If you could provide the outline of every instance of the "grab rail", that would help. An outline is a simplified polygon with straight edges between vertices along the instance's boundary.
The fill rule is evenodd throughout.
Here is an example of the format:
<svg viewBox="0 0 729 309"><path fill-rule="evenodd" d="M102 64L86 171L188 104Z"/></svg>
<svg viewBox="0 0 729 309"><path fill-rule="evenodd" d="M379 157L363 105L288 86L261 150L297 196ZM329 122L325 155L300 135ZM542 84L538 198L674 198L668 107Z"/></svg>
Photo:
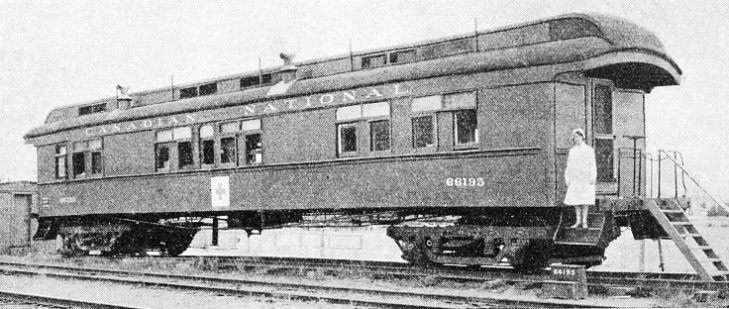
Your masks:
<svg viewBox="0 0 729 309"><path fill-rule="evenodd" d="M678 153L674 151L658 150L659 154L659 160L661 153L665 153L667 158L673 162L677 167L681 169L684 175L689 177L689 179L693 181L696 186L706 194L717 204L726 211L729 211L729 207L698 183L698 181L691 176L686 170L684 166L677 161L678 160L673 158L667 153ZM660 191L660 181L659 183L659 193ZM659 174L660 176L660 169ZM685 183L684 188L685 190ZM660 165L660 159L659 162Z"/></svg>

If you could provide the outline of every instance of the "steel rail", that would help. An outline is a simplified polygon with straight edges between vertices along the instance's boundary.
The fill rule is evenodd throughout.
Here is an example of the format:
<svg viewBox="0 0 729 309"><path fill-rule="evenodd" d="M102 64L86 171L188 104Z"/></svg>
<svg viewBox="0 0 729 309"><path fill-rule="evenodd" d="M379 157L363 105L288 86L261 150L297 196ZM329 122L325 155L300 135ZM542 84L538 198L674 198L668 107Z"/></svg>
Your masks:
<svg viewBox="0 0 729 309"><path fill-rule="evenodd" d="M333 303L391 308L462 308L466 305L470 308L492 308L496 307L517 308L574 308L607 307L603 305L597 306L578 301L560 300L528 300L524 299L450 295L442 293L424 293L379 289L357 288L330 285L293 283L257 280L237 279L202 276L180 275L151 272L142 272L73 267L67 266L39 265L1 262L0 264L17 268L0 267L0 272L17 275L40 275L68 279L102 281L122 284L143 285L176 289L202 291L235 295L256 296L291 299L305 301L325 301ZM169 280L203 283L208 285L173 282ZM48 269L62 270L67 272L49 272ZM35 271L21 268L36 268L45 270ZM140 278L153 278L162 280L141 280ZM118 277L104 276L100 274L115 275ZM86 273L88 274L74 274L68 272ZM221 287L226 284L233 287Z"/></svg>
<svg viewBox="0 0 729 309"><path fill-rule="evenodd" d="M56 307L61 306L75 308L111 309L143 309L140 307L136 307L112 304L74 299L53 297L48 296L7 291L0 290L0 301L3 300L16 301L25 304L30 304L43 306Z"/></svg>
<svg viewBox="0 0 729 309"><path fill-rule="evenodd" d="M510 266L496 266L473 268L467 268L457 265L446 265L436 268L426 269L415 267L406 263L333 259L322 259L275 257L241 257L219 256L188 256L176 258L193 259L217 259L221 268L230 267L237 267L237 263L247 267L255 266L268 267L330 267L334 268L349 267L355 267L360 270L367 269L380 272L385 271L394 271L386 274L403 277L408 276L414 277L433 276L456 281L467 281L482 282L497 279L529 282L545 280L550 271L545 270L537 274L526 275L515 273ZM647 273L616 271L595 271L587 270L588 279L593 285L604 284L619 284L633 286L679 287L696 288L725 289L729 288L729 282L716 282L712 283L701 281L696 274L686 273Z"/></svg>

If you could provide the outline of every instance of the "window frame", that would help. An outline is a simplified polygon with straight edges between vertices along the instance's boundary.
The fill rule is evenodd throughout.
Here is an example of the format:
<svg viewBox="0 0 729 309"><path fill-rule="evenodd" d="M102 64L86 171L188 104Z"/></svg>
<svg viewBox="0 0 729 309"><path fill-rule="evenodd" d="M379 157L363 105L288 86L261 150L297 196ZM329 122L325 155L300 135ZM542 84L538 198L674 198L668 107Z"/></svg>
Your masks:
<svg viewBox="0 0 729 309"><path fill-rule="evenodd" d="M375 68L387 66L388 62L388 54L386 53L376 53L378 54L373 54L362 56L360 61L360 65L362 69ZM372 64L372 60L377 58L382 58L382 63L377 65Z"/></svg>
<svg viewBox="0 0 729 309"><path fill-rule="evenodd" d="M416 62L418 54L416 49L404 49L406 50L401 50L390 52L388 55L388 63L391 64L401 64L405 63ZM399 55L409 54L412 53L412 59L405 61L401 60L393 59L395 57L399 57Z"/></svg>
<svg viewBox="0 0 729 309"><path fill-rule="evenodd" d="M422 111L411 114L410 120L412 139L412 149L418 152L431 152L437 150L438 140L437 115L437 110L427 111ZM424 146L417 147L416 143L416 131L415 120L420 118L424 118L429 116L431 125L431 144L427 144Z"/></svg>
<svg viewBox="0 0 729 309"><path fill-rule="evenodd" d="M337 133L337 157L353 157L358 155L360 150L359 143L359 138L357 134L358 128L362 120L356 120L354 121L349 120L336 123ZM343 151L343 144L342 129L345 128L355 128L354 137L354 145L355 149L350 151Z"/></svg>
<svg viewBox="0 0 729 309"><path fill-rule="evenodd" d="M390 117L378 117L367 119L368 137L368 144L369 152L375 154L384 154L392 152L392 122ZM380 123L383 122L387 122L387 137L388 141L387 148L385 149L376 150L374 146L375 141L372 130L373 128L373 123Z"/></svg>
<svg viewBox="0 0 729 309"><path fill-rule="evenodd" d="M479 136L478 119L478 111L476 108L455 110L452 111L453 123L453 142L454 150L473 149L478 148L480 140ZM458 114L464 112L468 112L471 111L474 113L474 140L462 144L459 140Z"/></svg>
<svg viewBox="0 0 729 309"><path fill-rule="evenodd" d="M196 168L197 162L195 158L195 147L193 141L195 138L195 132L193 132L193 126L181 126L177 127L170 127L155 131L154 152L154 167L155 173L164 173L187 170L192 170ZM190 147L189 158L190 156L190 164L182 166L181 163L182 157L180 151L180 143L189 143ZM159 167L160 151L161 147L168 147L168 157L167 162L169 162L168 166ZM180 129L185 129L189 130L189 137L180 137L176 136L175 131ZM160 132L170 131L170 136L169 140L159 140Z"/></svg>
<svg viewBox="0 0 729 309"><path fill-rule="evenodd" d="M239 161L241 166L255 166L264 164L264 147L263 122L261 118L250 118L248 119L244 119L240 121L240 132L238 135L238 149L240 150L239 157ZM260 162L252 162L252 163L248 161L249 152L248 145L248 136L259 135L260 143L260 147L257 152L260 154ZM244 124L247 122L258 122L258 126L253 128L249 129L244 128Z"/></svg>
<svg viewBox="0 0 729 309"><path fill-rule="evenodd" d="M263 142L263 137L262 130L258 129L259 130L254 130L242 131L240 141L243 145L243 159L241 160L243 165L251 166L262 165L263 163L263 149L264 151ZM259 135L259 140L260 146L254 154L254 158L258 154L260 154L260 161L249 162L248 158L250 150L248 148L248 136Z"/></svg>
<svg viewBox="0 0 729 309"><path fill-rule="evenodd" d="M68 180L68 145L65 143L54 144L54 152L55 180ZM59 159L62 159L63 164L63 168L59 168ZM63 173L61 176L61 170ZM63 150L61 153L61 148Z"/></svg>
<svg viewBox="0 0 729 309"><path fill-rule="evenodd" d="M197 126L196 130L197 134L199 160L201 169L213 169L216 165L216 141L215 143L216 135L216 127L215 123L205 123ZM209 141L212 142L212 163L205 163L205 148L204 143ZM209 136L203 136L201 130L208 125L210 127L213 133Z"/></svg>
<svg viewBox="0 0 729 309"><path fill-rule="evenodd" d="M218 168L230 168L239 166L240 158L239 136L241 131L241 120L236 120L232 121L224 121L217 123L218 134L214 137L217 145L216 149L217 153L216 161ZM232 155L228 154L231 158L227 161L223 163L223 155L226 154L223 147L223 139L232 139L233 151ZM228 132L223 132L223 126L232 124L235 125L233 130Z"/></svg>

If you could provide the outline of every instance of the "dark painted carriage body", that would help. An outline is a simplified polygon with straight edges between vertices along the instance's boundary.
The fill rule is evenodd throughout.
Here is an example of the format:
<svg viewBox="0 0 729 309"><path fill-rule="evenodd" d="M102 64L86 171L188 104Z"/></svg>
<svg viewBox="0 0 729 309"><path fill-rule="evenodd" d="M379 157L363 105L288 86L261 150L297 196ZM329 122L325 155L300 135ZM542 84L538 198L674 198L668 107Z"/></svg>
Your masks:
<svg viewBox="0 0 729 309"><path fill-rule="evenodd" d="M237 215L270 211L310 212L348 210L357 211L392 210L412 213L424 210L446 214L497 208L509 212L525 209L560 207L565 191L563 174L573 128L586 128L589 143L596 148L601 166L598 193L600 197L618 197L634 187L633 164L620 163L618 149L634 145L625 135L645 136L644 95L656 86L678 84L680 71L654 35L638 26L616 18L597 15L567 15L488 32L301 63L294 70L265 70L178 87L131 94L131 106L112 98L54 109L44 125L26 134L27 141L38 147L38 176L42 217L52 220L74 217L113 216L145 221L183 216ZM161 172L156 163L157 132L190 126L191 135L169 143L170 168ZM457 143L457 114L463 110L476 111L476 137L465 143ZM343 120L338 117L343 108L387 102L387 113ZM432 146L416 147L416 117L431 116L433 131ZM229 177L229 193L229 206L213 207L216 190L210 183L214 177ZM100 140L102 147L84 151L84 174L74 170L74 142ZM247 165L246 135L261 134L260 161ZM342 152L340 126L344 124L356 130L356 151ZM386 119L388 139L383 150L374 150L373 125ZM222 164L221 138L235 136L234 163ZM214 163L204 165L203 141L214 140ZM424 111L413 107L417 100L438 102L438 108ZM260 119L260 126L250 131L240 130L240 122ZM222 134L221 124L238 121L238 131ZM199 129L207 124L215 128L212 138L202 138ZM65 157L65 177L59 177L59 158ZM190 151L192 160L180 168L179 159ZM644 140L638 140L637 148L644 149ZM61 146L66 146L66 154L58 154ZM181 145L188 141L191 151ZM459 96L473 99L455 100Z"/></svg>

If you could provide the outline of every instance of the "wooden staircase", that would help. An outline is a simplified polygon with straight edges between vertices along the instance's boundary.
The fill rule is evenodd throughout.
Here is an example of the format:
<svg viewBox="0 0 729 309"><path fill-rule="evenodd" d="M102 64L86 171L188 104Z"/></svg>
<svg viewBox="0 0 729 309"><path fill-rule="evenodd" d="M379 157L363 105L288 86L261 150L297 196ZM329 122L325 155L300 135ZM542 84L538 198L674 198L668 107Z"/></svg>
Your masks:
<svg viewBox="0 0 729 309"><path fill-rule="evenodd" d="M727 278L729 271L721 259L696 228L690 221L678 203L675 199L645 199L644 206L648 209L671 239L675 242L680 251L695 270L702 280L707 281L728 281ZM688 240L693 238L693 242Z"/></svg>

